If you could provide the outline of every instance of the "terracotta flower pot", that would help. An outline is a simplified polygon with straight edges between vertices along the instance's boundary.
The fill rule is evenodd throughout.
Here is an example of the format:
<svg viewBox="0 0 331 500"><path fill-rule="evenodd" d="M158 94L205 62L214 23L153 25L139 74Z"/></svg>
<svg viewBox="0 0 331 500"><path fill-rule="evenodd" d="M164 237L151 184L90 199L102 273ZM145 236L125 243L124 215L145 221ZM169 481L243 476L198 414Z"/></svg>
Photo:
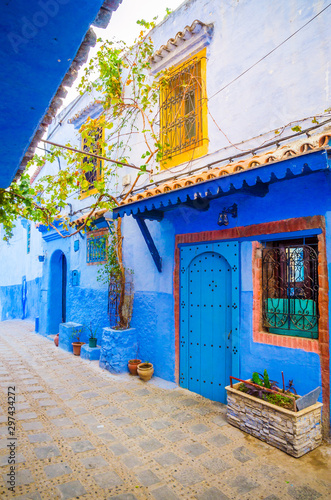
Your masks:
<svg viewBox="0 0 331 500"><path fill-rule="evenodd" d="M59 343L59 333L55 335L54 342L55 346L58 347Z"/></svg>
<svg viewBox="0 0 331 500"><path fill-rule="evenodd" d="M139 376L143 381L147 381L151 379L154 372L154 369L153 364L149 363L142 363L138 365L137 370Z"/></svg>
<svg viewBox="0 0 331 500"><path fill-rule="evenodd" d="M73 354L77 356L80 356L81 350L81 346L85 344L84 342L74 342L72 343L73 349Z"/></svg>
<svg viewBox="0 0 331 500"><path fill-rule="evenodd" d="M128 368L130 372L131 375L135 375L136 376L138 375L137 370L138 365L141 364L141 360L137 359L133 359L128 361Z"/></svg>

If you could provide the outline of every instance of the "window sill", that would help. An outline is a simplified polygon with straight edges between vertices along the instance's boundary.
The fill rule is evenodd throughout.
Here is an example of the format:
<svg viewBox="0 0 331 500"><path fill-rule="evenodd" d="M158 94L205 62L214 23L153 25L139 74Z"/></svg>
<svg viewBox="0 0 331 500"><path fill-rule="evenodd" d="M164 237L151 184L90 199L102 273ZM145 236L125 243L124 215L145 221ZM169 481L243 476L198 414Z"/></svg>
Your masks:
<svg viewBox="0 0 331 500"><path fill-rule="evenodd" d="M253 336L253 341L256 343L261 343L276 346L289 348L296 349L301 349L307 352L312 352L320 354L319 341L316 339L307 339L309 338L291 336L274 334L262 331L254 331Z"/></svg>
<svg viewBox="0 0 331 500"><path fill-rule="evenodd" d="M98 190L94 188L95 189L93 189L86 191L80 193L80 195L79 199L82 200L90 196L98 193Z"/></svg>
<svg viewBox="0 0 331 500"><path fill-rule="evenodd" d="M104 260L103 261L87 262L87 264L86 262L87 266L99 265L104 264L108 261L106 260Z"/></svg>
<svg viewBox="0 0 331 500"><path fill-rule="evenodd" d="M173 168L183 164L191 162L204 156L208 153L208 149L209 141L208 139L202 139L202 145L193 148L166 160L162 160L160 163L161 171L165 171L171 168Z"/></svg>

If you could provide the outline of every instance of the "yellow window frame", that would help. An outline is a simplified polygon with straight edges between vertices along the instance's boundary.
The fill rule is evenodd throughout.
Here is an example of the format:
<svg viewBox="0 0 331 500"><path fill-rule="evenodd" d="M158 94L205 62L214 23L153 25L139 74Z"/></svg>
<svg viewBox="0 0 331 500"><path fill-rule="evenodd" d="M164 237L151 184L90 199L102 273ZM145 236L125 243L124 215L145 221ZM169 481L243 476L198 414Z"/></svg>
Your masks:
<svg viewBox="0 0 331 500"><path fill-rule="evenodd" d="M103 179L103 172L104 160L96 159L95 158L96 162L95 166L96 172L96 181L99 181ZM81 189L80 194L80 199L84 199L98 192L97 188L91 187L86 190ZM98 148L96 144L96 146L92 152L101 156L103 155L103 148ZM101 140L104 144L105 136L105 129L99 126L101 134ZM86 140L82 136L81 141L81 149L83 152L86 148ZM86 161L90 161L94 158L86 155L82 160L82 165ZM88 146L88 152L90 152L90 148ZM92 183L89 184L92 186Z"/></svg>
<svg viewBox="0 0 331 500"><path fill-rule="evenodd" d="M160 164L162 170L196 159L207 154L209 145L208 132L206 78L207 61L205 48L183 63L171 69L165 84L161 86L160 97L160 139L163 157Z"/></svg>

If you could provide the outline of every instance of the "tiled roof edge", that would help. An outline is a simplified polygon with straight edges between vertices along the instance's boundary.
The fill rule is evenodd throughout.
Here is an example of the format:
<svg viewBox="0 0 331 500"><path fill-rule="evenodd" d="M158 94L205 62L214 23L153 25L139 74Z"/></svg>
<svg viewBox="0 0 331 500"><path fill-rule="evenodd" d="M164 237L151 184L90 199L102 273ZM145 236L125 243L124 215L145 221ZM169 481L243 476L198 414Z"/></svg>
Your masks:
<svg viewBox="0 0 331 500"><path fill-rule="evenodd" d="M191 50L193 45L195 46L199 45L198 49L202 45L207 45L209 42L213 32L213 24L206 24L199 20L194 20L191 26L187 26L182 30L177 33L174 38L171 38L163 45L150 57L151 68L153 75L171 63L169 59L184 51L186 52L186 48Z"/></svg>
<svg viewBox="0 0 331 500"><path fill-rule="evenodd" d="M235 174L244 170L248 170L252 168L258 168L269 164L278 162L293 157L297 157L310 152L316 151L320 149L327 148L331 139L331 131L326 133L318 134L307 139L303 139L285 145L273 151L268 152L245 159L235 163L229 163L223 166L213 168L185 178L167 181L164 182L158 186L133 195L120 202L119 206L122 206L137 202L141 200L193 185L226 175Z"/></svg>
<svg viewBox="0 0 331 500"><path fill-rule="evenodd" d="M97 99L90 103L84 108L78 112L70 119L68 119L68 122L69 124L74 123L78 120L85 114L87 115L90 112L103 103L101 102L103 101Z"/></svg>

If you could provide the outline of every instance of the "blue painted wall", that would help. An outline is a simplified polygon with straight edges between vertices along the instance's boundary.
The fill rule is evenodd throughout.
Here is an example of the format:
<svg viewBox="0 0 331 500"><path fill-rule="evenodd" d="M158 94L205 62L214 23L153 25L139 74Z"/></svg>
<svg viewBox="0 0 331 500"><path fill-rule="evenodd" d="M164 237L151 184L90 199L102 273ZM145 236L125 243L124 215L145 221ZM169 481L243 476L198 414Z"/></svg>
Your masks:
<svg viewBox="0 0 331 500"><path fill-rule="evenodd" d="M147 223L162 258L163 272L158 274L152 258L133 218L125 216L123 225L125 233L124 250L126 265L134 269L135 293L133 324L141 338L140 345L145 357L155 365L156 374L168 380L174 381L175 368L174 349L175 327L174 323L173 282L175 235L180 234L221 229L217 224L218 216L223 207L238 203L238 219L230 219L229 227L244 226L298 217L326 214L330 197L329 182L329 174L317 173L305 178L298 178L280 182L271 186L268 194L262 198L255 197L240 193L212 201L208 212L199 212L189 208L180 208L165 213L164 221ZM318 355L300 350L254 343L252 337L252 302L253 298L252 273L252 241L241 241L241 313L240 336L241 341L240 372L241 377L249 377L254 370L262 372L266 367L272 378L281 382L281 371L284 371L286 383L292 378L298 393L305 393L321 384L320 360ZM327 221L327 230L330 235L330 217ZM331 254L329 243L328 258L329 263Z"/></svg>
<svg viewBox="0 0 331 500"><path fill-rule="evenodd" d="M109 322L107 312L107 301L108 294L106 289L85 288L68 286L67 291L67 321L74 321L85 326L82 335L82 342L88 342L89 332L87 328L92 322L93 327L98 327L97 330L98 345L101 341L102 335L102 329L109 326Z"/></svg>
<svg viewBox="0 0 331 500"><path fill-rule="evenodd" d="M155 375L168 380L174 381L175 350L174 349L175 342L173 312L174 310L174 304L173 295L168 293L163 293L136 291L134 299L133 315L131 325L136 331L138 346L138 359L151 362L154 365Z"/></svg>
<svg viewBox="0 0 331 500"><path fill-rule="evenodd" d="M22 290L22 285L13 285L11 286L0 286L0 293L1 315L1 321L12 319L23 319ZM40 282L41 282L40 278L36 278L33 280L27 281L27 298L25 312L25 318L30 319L34 321L37 316L39 316Z"/></svg>
<svg viewBox="0 0 331 500"><path fill-rule="evenodd" d="M274 133L268 132L301 118L314 115L329 106L329 90L326 85L330 52L329 21L330 11L319 17L319 22L309 24L310 36L303 30L263 62L227 88L226 92L215 93L259 57L286 38L319 11L327 2L305 2L293 0L290 11L285 2L275 11L272 3L261 6L261 0L241 2L210 0L192 0L185 3L152 32L156 49L196 19L214 24L214 33L207 51L207 95L214 96L210 103L210 108L217 122L223 126L225 116L227 138L210 118L208 124L209 156L190 163L187 169L204 166L210 161L215 161L239 152L229 142L249 141L242 145L243 150L255 147L259 150L263 141L274 139ZM304 216L327 215L327 225L329 276L331 276L331 217L328 213L330 196L330 174L316 173L309 176L275 183L263 199L239 193L212 201L208 212L199 212L185 207L166 213L162 223L146 221L162 259L162 274L158 273L135 220L126 216L123 220L123 248L125 265L134 271L135 293L132 324L136 329L141 359L151 361L155 367L155 374L173 382L175 378L175 339L173 283L175 235L178 234L220 229L217 223L219 213L223 207L238 203L238 218L230 219L229 227L243 226ZM25 256L26 230L21 227L21 236L15 234L16 247L1 246L2 265L0 296L3 317L21 317L20 300L22 275L26 275L36 305L27 307L30 315L40 314L40 333L49 334L47 323L52 306L51 257L57 251L65 253L67 261L67 320L87 325L91 321L100 323L100 330L107 325L107 287L97 282L98 266L86 266L86 238L74 237L80 244L79 252L74 252L72 239L57 239L46 242L32 232L30 257ZM271 377L280 380L280 372L283 368L287 380L293 378L298 392L306 392L320 383L320 367L318 355L300 350L254 344L252 340L252 265L251 242L245 240L241 245L241 376L249 376L253 370L269 369ZM55 142L80 146L80 137L74 124L66 122L86 107L96 96L85 95L77 101L71 110L66 109L58 116L49 130ZM80 200L78 191L70 200L74 212L93 204L94 198ZM115 196L121 188L121 176L130 172L124 167L118 177L109 184L108 191ZM132 149L131 162L139 165L144 148L135 137L136 146ZM40 175L57 174L58 166L56 162L46 164ZM176 172L176 168L156 174L154 180L162 181ZM79 272L79 286L72 286L71 276L72 269ZM140 177L139 184L149 186L150 176ZM36 255L45 252L45 263L38 264ZM31 268L34 278L40 279L36 285L26 271ZM270 29L268 21L271 16L277 29ZM180 165L177 170L181 174L185 172L185 166ZM311 65L308 73L306 62L309 58ZM289 125L284 135L292 133ZM260 99L263 84L264 100ZM250 34L260 32L259 38ZM288 89L282 91L286 80ZM305 124L311 126L311 119ZM300 50L305 43L305 51Z"/></svg>

